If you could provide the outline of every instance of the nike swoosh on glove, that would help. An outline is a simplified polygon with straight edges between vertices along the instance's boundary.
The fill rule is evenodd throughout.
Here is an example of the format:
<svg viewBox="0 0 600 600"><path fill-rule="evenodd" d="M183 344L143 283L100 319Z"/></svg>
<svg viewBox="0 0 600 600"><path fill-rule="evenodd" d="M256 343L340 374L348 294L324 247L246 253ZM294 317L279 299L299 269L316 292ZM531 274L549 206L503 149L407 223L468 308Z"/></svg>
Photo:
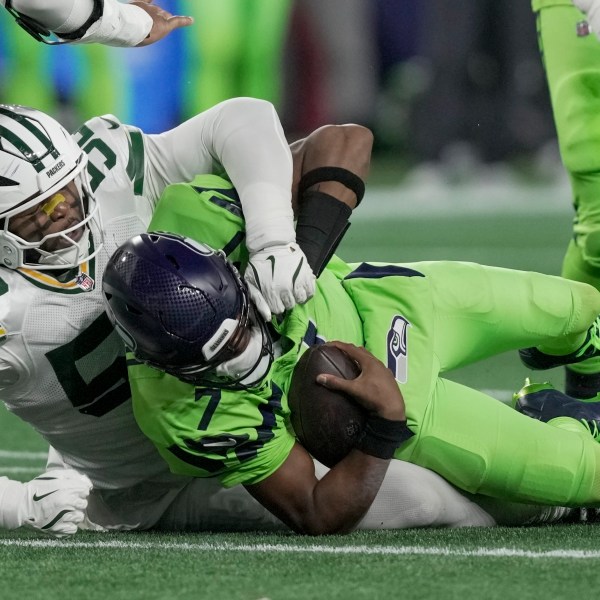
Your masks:
<svg viewBox="0 0 600 600"><path fill-rule="evenodd" d="M22 510L22 525L56 537L63 537L76 533L79 524L84 520L88 496L92 488L92 484L88 477L72 469L56 469L47 472L24 484Z"/></svg>
<svg viewBox="0 0 600 600"><path fill-rule="evenodd" d="M315 285L315 277L303 252L297 244L294 242L289 244L268 247L251 255L249 263L245 273L245 279L259 290L273 313L278 315L293 308L296 303L302 304L314 295Z"/></svg>

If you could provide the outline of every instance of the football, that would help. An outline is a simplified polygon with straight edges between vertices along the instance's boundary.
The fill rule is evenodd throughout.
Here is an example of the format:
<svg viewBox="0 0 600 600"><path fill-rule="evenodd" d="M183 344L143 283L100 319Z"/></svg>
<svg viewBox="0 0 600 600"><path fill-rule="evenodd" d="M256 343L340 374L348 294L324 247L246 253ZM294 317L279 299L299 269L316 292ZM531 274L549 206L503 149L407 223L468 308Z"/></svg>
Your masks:
<svg viewBox="0 0 600 600"><path fill-rule="evenodd" d="M367 413L362 407L345 394L325 388L316 382L316 376L322 373L331 374L351 380L360 374L360 369L356 362L343 351L332 345L322 344L310 347L300 359L295 368L290 385L288 400L291 413L291 422L299 441L313 457L328 467L332 467L349 453L356 444L365 425Z"/></svg>

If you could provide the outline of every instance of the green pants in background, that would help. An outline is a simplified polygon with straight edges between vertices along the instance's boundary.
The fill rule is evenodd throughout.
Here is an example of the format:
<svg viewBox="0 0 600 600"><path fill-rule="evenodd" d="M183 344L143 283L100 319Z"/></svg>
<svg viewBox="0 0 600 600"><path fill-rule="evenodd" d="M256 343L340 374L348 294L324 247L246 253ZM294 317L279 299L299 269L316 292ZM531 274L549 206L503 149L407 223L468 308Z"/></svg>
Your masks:
<svg viewBox="0 0 600 600"><path fill-rule="evenodd" d="M534 0L531 5L536 13L541 56L545 66L562 160L571 182L574 211L573 234L563 261L562 274L565 278L586 282L600 290L600 40L585 27L585 15L575 8L569 0ZM582 375L600 373L600 360L594 359L569 367L576 379L578 373ZM567 373L567 391L580 397L577 388L569 389L569 373Z"/></svg>

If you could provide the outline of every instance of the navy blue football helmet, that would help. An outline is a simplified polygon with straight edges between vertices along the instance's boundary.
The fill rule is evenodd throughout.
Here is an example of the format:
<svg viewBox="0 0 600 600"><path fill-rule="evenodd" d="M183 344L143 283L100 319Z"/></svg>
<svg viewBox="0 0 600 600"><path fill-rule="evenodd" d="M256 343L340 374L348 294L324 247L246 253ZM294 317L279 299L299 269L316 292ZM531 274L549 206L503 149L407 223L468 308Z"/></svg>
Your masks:
<svg viewBox="0 0 600 600"><path fill-rule="evenodd" d="M221 364L239 355L247 346L253 325L262 329L263 349L260 360L267 354L272 357L271 341L265 324L258 314L250 298L247 284L222 252L178 235L161 232L152 232L135 236L118 248L109 261L103 277L103 294L107 313L116 330L138 360L196 385L237 389L247 387L239 383L247 375L243 373L236 378L218 376L214 370Z"/></svg>

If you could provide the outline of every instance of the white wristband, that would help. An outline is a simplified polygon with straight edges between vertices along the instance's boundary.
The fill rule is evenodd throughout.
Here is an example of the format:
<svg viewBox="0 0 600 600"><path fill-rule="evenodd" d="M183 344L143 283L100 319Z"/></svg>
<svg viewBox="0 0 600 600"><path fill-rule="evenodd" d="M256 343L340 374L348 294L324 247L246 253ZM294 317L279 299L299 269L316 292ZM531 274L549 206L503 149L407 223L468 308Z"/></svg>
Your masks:
<svg viewBox="0 0 600 600"><path fill-rule="evenodd" d="M89 28L85 35L72 43L90 43L94 42L119 47L128 47L135 46L144 40L151 31L153 24L153 19L147 12L135 5L121 3L116 0L104 0L104 9L103 16Z"/></svg>
<svg viewBox="0 0 600 600"><path fill-rule="evenodd" d="M291 191L285 191L271 184L257 183L246 187L241 199L246 225L246 246L251 254L259 251L265 248L277 245L284 245L295 241L294 218L291 202Z"/></svg>

